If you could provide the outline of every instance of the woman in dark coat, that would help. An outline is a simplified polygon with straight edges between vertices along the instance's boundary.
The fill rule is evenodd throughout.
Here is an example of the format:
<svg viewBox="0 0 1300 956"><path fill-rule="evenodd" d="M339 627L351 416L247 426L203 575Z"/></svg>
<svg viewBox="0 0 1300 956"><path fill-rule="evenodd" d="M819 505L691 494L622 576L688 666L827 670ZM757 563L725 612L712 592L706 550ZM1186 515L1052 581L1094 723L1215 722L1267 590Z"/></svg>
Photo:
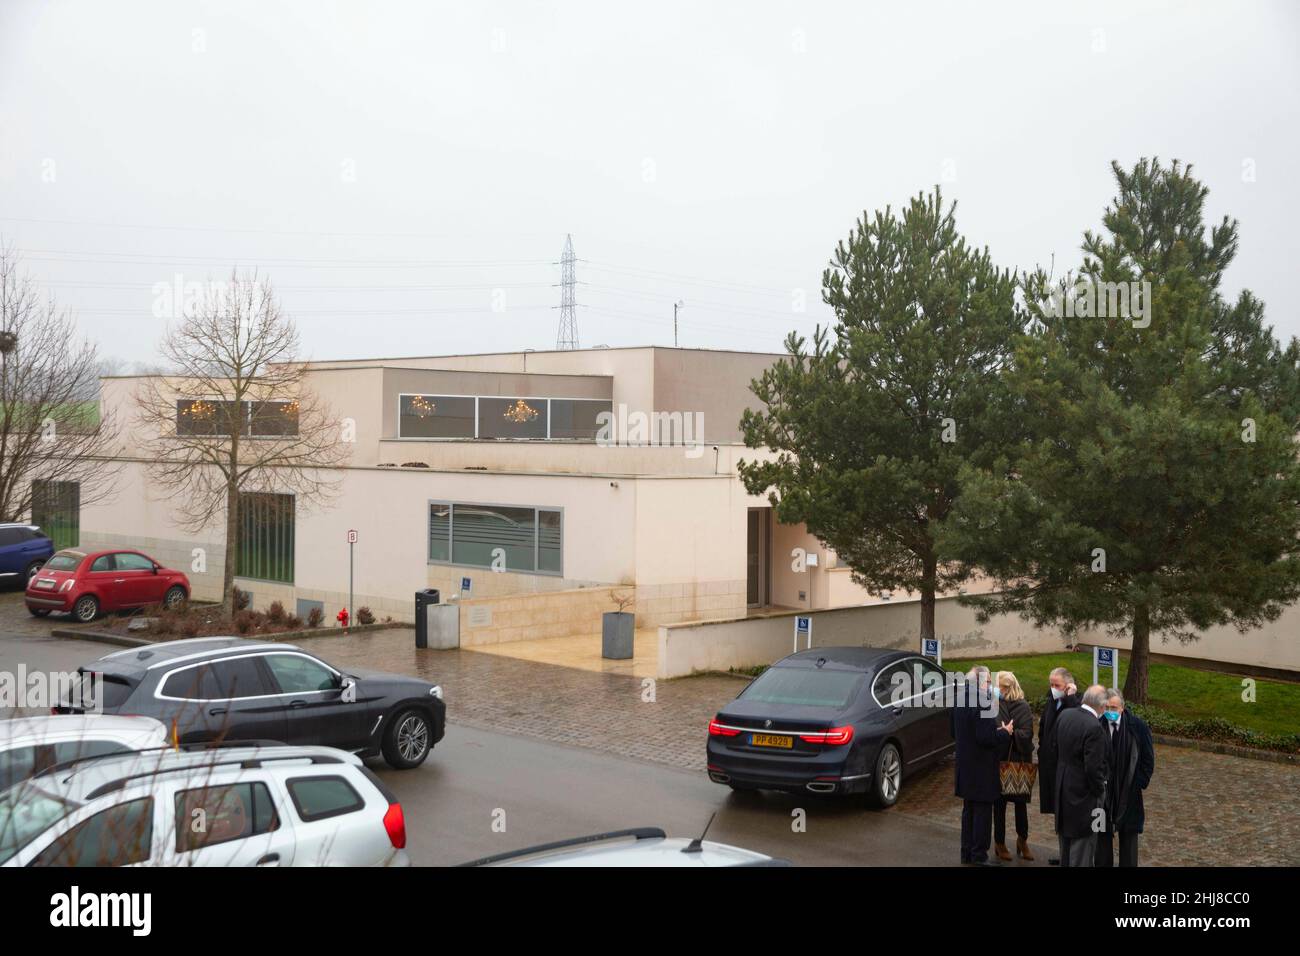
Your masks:
<svg viewBox="0 0 1300 956"><path fill-rule="evenodd" d="M1013 762L1032 763L1034 751L1033 730L1033 713L1013 672L1003 671L996 675L996 685L1000 694L999 707L999 723L1012 722L1014 729L1013 736L1006 748L999 754L999 759ZM1030 861L1034 859L1028 845L1028 795L1021 797L999 797L994 806L994 838L995 852L999 859L1008 861L1013 858L1006 845L1006 809L1009 802L1014 808L1017 837L1017 853L1023 859Z"/></svg>

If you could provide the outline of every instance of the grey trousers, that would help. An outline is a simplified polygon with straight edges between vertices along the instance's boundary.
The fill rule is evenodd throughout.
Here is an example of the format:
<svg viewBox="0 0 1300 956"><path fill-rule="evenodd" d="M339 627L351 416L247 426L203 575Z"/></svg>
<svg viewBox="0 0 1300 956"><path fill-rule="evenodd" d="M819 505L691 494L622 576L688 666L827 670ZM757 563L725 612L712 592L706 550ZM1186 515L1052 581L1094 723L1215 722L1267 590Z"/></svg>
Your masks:
<svg viewBox="0 0 1300 956"><path fill-rule="evenodd" d="M1134 867L1138 866L1139 833L1120 831L1118 835L1119 853L1119 867ZM1114 836L1113 831L1107 831L1098 835L1096 865L1100 867L1114 867Z"/></svg>
<svg viewBox="0 0 1300 956"><path fill-rule="evenodd" d="M1060 850L1060 867L1095 867L1096 861L1097 833L1091 833L1085 837L1069 837L1058 835Z"/></svg>

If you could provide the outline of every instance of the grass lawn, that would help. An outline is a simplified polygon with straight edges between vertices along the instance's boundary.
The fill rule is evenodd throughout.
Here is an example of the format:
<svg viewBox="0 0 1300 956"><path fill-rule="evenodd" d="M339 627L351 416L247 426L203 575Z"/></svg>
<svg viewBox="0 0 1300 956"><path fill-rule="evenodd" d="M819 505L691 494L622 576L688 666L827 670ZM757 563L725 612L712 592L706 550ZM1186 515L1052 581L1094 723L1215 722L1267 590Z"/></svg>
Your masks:
<svg viewBox="0 0 1300 956"><path fill-rule="evenodd" d="M1242 700L1244 678L1176 665L1151 662L1149 677L1149 705L1184 719L1221 718L1241 728L1270 734L1295 734L1300 732L1300 685L1255 677L1255 701L1248 703ZM1092 679L1092 653L1088 651L1076 653L1066 652L1010 658L943 660L944 670L966 670L975 663L984 663L992 669L1013 671L1030 701L1042 699L1047 693L1049 672L1057 666L1068 667L1075 676L1081 691ZM1121 654L1119 678L1112 683L1109 668L1100 671L1101 683L1122 687L1128 660Z"/></svg>

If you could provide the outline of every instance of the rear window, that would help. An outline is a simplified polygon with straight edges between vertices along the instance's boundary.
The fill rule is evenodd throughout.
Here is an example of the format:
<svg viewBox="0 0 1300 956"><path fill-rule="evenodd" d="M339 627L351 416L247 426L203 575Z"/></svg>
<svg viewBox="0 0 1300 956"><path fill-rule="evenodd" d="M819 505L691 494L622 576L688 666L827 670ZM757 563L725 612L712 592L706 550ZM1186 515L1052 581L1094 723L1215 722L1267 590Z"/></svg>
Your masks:
<svg viewBox="0 0 1300 956"><path fill-rule="evenodd" d="M66 571L75 571L86 555L73 552L58 552L45 562L44 568L49 570Z"/></svg>
<svg viewBox="0 0 1300 956"><path fill-rule="evenodd" d="M115 709L125 704L136 686L131 680L121 675L113 674L97 674L92 671L81 671L70 689L68 704L75 708L84 710Z"/></svg>
<svg viewBox="0 0 1300 956"><path fill-rule="evenodd" d="M346 780L339 776L299 777L288 782L288 788L298 814L303 821L309 822L345 814L359 810L364 806L364 801Z"/></svg>
<svg viewBox="0 0 1300 956"><path fill-rule="evenodd" d="M776 704L832 708L844 708L855 698L864 680L864 675L858 672L817 668L789 667L771 667L752 682L740 696L746 701Z"/></svg>

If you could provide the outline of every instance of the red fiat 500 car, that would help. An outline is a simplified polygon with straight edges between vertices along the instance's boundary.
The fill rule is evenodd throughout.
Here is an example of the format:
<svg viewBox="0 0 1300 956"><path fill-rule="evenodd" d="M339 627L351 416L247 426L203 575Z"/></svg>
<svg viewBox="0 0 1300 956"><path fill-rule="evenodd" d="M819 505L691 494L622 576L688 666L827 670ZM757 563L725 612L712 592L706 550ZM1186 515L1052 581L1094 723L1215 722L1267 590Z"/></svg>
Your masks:
<svg viewBox="0 0 1300 956"><path fill-rule="evenodd" d="M141 552L129 550L85 551L66 549L55 553L29 581L25 596L26 606L34 616L45 616L54 611L69 613L78 621L92 622L100 613L157 604L172 608L189 597L190 585L185 573L166 568Z"/></svg>

